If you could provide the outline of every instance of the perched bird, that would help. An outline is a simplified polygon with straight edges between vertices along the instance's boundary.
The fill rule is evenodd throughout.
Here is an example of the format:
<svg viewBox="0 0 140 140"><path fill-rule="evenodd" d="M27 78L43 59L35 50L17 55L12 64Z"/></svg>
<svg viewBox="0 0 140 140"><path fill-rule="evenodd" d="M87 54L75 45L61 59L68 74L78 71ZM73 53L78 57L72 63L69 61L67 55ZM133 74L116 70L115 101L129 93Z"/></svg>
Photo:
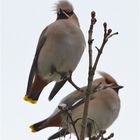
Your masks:
<svg viewBox="0 0 140 140"><path fill-rule="evenodd" d="M92 84L92 91L95 91L90 96L89 107L87 119L87 124L86 128L85 137L94 136L102 130L106 130L116 119L118 116L120 109L120 99L118 95L119 89L123 88L123 86L118 85L116 81L113 77L108 74L104 72L100 72L100 73L102 77L98 79L95 79ZM62 129L56 133L49 138L48 140L49 140L64 136L70 133L74 133L75 135L75 131L73 127L72 122L68 114L70 114L72 119L73 119L78 136L80 135L82 117L83 113L85 94L85 92L75 91L63 98L62 100L52 115L46 119L30 126L33 132L39 131L45 128L50 127L59 127ZM87 87L83 87L82 90L85 91Z"/></svg>
<svg viewBox="0 0 140 140"><path fill-rule="evenodd" d="M43 31L40 36L37 48L31 69L28 81L27 91L25 96L24 99L32 103L36 103L44 87L53 81L57 81L49 97L50 101L67 81L73 83L71 78L72 74L79 62L83 53L85 46L85 39L80 27L78 19L73 10L73 8L71 4L67 1L62 0L58 2L56 6L57 17L56 21L47 26Z"/></svg>

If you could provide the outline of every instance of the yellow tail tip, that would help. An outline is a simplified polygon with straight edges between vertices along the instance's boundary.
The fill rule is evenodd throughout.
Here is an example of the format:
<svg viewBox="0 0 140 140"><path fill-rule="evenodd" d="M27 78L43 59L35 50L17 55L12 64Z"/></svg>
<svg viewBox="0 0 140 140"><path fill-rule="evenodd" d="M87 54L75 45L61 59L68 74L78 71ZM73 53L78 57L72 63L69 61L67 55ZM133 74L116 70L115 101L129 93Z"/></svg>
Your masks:
<svg viewBox="0 0 140 140"><path fill-rule="evenodd" d="M24 100L30 103L35 104L37 103L37 100L34 100L25 95L24 98Z"/></svg>
<svg viewBox="0 0 140 140"><path fill-rule="evenodd" d="M33 126L34 125L30 125L29 128L31 128L31 132L35 133L36 131Z"/></svg>

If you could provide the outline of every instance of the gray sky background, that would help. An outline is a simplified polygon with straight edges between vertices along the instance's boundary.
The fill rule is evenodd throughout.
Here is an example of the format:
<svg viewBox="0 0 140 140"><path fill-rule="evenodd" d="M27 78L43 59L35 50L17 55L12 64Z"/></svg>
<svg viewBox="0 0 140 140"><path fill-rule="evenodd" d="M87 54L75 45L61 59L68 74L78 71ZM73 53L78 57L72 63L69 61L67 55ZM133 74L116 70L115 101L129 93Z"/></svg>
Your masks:
<svg viewBox="0 0 140 140"><path fill-rule="evenodd" d="M68 82L51 102L48 101L48 95L53 87L54 83L49 84L43 91L37 104L33 105L28 103L23 100L25 94L29 72L35 52L39 36L42 30L49 24L55 20L56 16L54 10L54 4L57 0L4 0L1 2L2 16L1 28L2 32L2 38L0 37L2 41L0 48L0 61L1 65L0 78L0 118L0 140L44 140L59 129L57 128L53 128L45 129L35 134L30 132L29 125L46 118L51 114L61 99L70 92L74 90L74 89ZM140 131L140 120L139 122L140 114L140 43L139 39L140 35L140 5L139 0L132 1L130 0L118 0L114 1L110 0L102 1L104 0L70 0L75 9L75 12L79 17L81 28L87 41L87 33L90 22L90 13L92 10L96 11L96 15L97 21L94 32L94 40L93 46L100 46L102 40L103 32L102 24L105 20L108 24L108 27L112 28L114 32L118 31L119 35L110 39L99 62L97 69L110 73L117 80L120 85L124 85L124 89L120 90L121 106L120 115L113 125L108 129L108 133L114 132L115 134L114 140L125 140L140 139L139 129ZM87 48L86 49L83 56L73 75L73 78L77 85L82 86L87 84L88 57ZM94 48L93 51L95 57L96 51ZM97 73L95 77L99 77ZM67 139L69 139L68 135Z"/></svg>

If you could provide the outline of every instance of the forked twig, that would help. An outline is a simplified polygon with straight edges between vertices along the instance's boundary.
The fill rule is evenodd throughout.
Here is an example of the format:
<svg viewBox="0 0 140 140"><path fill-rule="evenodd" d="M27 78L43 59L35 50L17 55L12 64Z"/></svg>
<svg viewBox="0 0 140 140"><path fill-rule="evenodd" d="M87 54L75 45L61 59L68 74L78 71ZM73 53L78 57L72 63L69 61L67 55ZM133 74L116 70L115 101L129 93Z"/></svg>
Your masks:
<svg viewBox="0 0 140 140"><path fill-rule="evenodd" d="M100 131L98 135L91 137L91 139L89 140L108 140L112 138L113 136L114 138L114 133L111 133L108 137L104 137L104 133L105 135L106 131Z"/></svg>
<svg viewBox="0 0 140 140"><path fill-rule="evenodd" d="M92 37L93 33L93 28L96 22L95 13L96 12L91 12L91 23L88 34L88 41L89 57L89 65L88 80L88 84L86 92L85 102L84 106L83 117L81 127L80 140L84 140L85 136L85 132L87 120L88 109L89 103L90 95L92 91L92 83L94 76L97 66L98 63L101 55L105 46L106 42L107 44L108 39L112 37L113 36L118 34L118 32L114 33L113 34L111 29L107 29L107 23L105 23L103 24L104 30L104 34L103 41L101 45L100 50L97 46L96 48L98 52L98 53L95 60L93 67L92 64L92 45L93 41Z"/></svg>
<svg viewBox="0 0 140 140"><path fill-rule="evenodd" d="M81 126L80 139L80 140L84 140L85 134L86 124L87 120L86 122L87 118L88 110L89 98L91 93L92 87L92 81L93 77L92 74L93 76L92 71L92 45L93 41L92 36L93 32L93 28L97 20L96 20L95 16L95 12L91 12L91 22L90 27L88 33L88 44L89 48L88 46L89 52L89 66L88 81L88 86L86 92L85 102L84 106L83 117Z"/></svg>
<svg viewBox="0 0 140 140"><path fill-rule="evenodd" d="M78 133L75 126L75 122L72 117L72 115L68 112L71 110L67 109L66 105L65 107L59 106L58 107L61 111L65 112L70 120L72 125L75 132L75 134L77 138L77 140L80 140L78 134Z"/></svg>

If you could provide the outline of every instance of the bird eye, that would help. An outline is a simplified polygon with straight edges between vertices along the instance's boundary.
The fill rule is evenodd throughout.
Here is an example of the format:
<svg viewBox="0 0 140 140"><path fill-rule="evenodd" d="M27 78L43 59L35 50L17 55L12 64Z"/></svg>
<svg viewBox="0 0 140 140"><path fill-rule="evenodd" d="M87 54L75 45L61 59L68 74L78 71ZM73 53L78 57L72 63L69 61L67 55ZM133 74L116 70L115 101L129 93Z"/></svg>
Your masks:
<svg viewBox="0 0 140 140"><path fill-rule="evenodd" d="M64 10L64 11L68 16L72 16L74 12L72 11L68 11Z"/></svg>
<svg viewBox="0 0 140 140"><path fill-rule="evenodd" d="M71 16L72 16L74 12L69 10L64 10L60 8L60 10L57 14L57 20L60 19L67 19Z"/></svg>

